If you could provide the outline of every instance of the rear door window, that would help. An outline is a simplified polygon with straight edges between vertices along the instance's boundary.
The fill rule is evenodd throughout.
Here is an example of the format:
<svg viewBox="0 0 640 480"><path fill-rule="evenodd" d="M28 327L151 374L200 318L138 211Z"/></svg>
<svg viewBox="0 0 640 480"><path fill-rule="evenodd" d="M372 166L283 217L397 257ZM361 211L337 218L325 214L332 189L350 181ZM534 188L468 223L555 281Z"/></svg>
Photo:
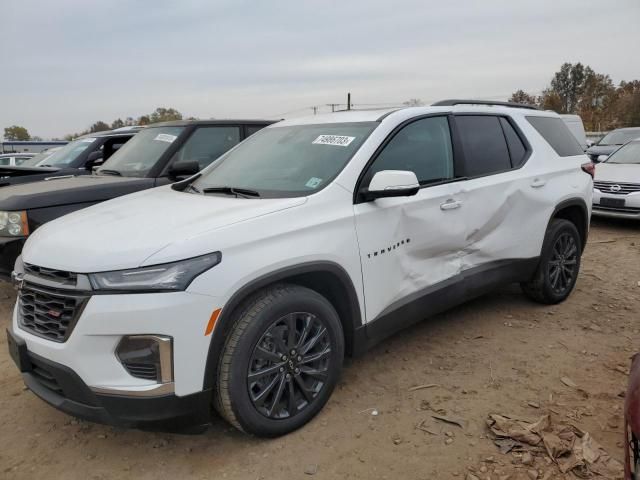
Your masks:
<svg viewBox="0 0 640 480"><path fill-rule="evenodd" d="M562 118L534 116L526 116L529 122L555 151L561 157L580 155L584 153L578 142L562 120Z"/></svg>
<svg viewBox="0 0 640 480"><path fill-rule="evenodd" d="M455 119L464 154L465 166L465 176L470 177L481 176L506 171L512 168L507 144L499 118L491 115L456 115Z"/></svg>

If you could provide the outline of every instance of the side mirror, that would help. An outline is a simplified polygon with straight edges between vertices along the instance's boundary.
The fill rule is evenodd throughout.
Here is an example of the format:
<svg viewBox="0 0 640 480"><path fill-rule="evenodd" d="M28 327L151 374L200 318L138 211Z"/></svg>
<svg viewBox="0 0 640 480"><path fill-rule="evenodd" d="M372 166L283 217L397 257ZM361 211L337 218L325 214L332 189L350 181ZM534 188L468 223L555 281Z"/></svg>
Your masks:
<svg viewBox="0 0 640 480"><path fill-rule="evenodd" d="M200 170L200 164L196 161L177 161L170 167L168 173L170 178L188 177L197 174Z"/></svg>
<svg viewBox="0 0 640 480"><path fill-rule="evenodd" d="M89 154L85 162L85 168L90 171L94 168L93 167L103 162L103 153L100 151L94 151Z"/></svg>
<svg viewBox="0 0 640 480"><path fill-rule="evenodd" d="M364 196L365 200L370 201L379 198L397 197L412 196L418 193L420 186L417 178L414 172L410 171L392 170L384 170L376 173L373 177L368 187L364 192Z"/></svg>

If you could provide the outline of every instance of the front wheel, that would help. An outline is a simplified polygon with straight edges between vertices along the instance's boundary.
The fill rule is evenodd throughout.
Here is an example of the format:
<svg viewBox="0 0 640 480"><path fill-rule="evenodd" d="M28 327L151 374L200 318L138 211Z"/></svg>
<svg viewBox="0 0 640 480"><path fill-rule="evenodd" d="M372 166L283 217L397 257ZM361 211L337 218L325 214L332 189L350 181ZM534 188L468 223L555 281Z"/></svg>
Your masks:
<svg viewBox="0 0 640 480"><path fill-rule="evenodd" d="M338 379L344 355L344 339L340 320L331 303L315 291L300 286L283 284L267 288L250 297L237 311L234 326L222 353L217 380L218 410L225 419L244 432L260 436L272 437L289 433L310 421L321 409L329 398Z"/></svg>
<svg viewBox="0 0 640 480"><path fill-rule="evenodd" d="M582 245L580 234L573 223L564 219L554 219L550 224L546 234L538 267L532 279L521 284L524 293L535 301L546 304L554 304L564 301L572 291L576 283L581 261Z"/></svg>

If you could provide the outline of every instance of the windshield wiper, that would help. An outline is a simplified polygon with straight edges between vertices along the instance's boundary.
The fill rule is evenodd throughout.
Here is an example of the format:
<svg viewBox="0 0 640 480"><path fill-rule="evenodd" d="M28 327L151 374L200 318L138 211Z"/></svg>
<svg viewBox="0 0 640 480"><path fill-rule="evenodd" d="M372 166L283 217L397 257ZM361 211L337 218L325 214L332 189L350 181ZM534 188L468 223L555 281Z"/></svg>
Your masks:
<svg viewBox="0 0 640 480"><path fill-rule="evenodd" d="M119 171L111 169L99 169L97 172L98 174L102 174L118 176L122 176L122 173Z"/></svg>
<svg viewBox="0 0 640 480"><path fill-rule="evenodd" d="M254 197L260 197L260 193L254 190L234 187L222 186L224 187L212 187L206 188L202 190L204 194L211 193L219 193L233 195L237 196Z"/></svg>

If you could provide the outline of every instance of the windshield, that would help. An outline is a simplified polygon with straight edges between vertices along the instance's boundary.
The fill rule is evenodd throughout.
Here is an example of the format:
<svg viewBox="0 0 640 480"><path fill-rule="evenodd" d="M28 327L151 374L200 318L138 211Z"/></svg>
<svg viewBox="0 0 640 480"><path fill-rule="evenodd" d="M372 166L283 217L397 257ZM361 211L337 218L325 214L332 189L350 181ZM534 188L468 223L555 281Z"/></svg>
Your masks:
<svg viewBox="0 0 640 480"><path fill-rule="evenodd" d="M219 161L203 171L202 176L192 185L200 191L215 187L229 187L255 191L262 197L301 196L313 193L328 185L338 174L378 124L377 122L364 122L360 123L346 123L288 126L266 128L255 134L222 157Z"/></svg>
<svg viewBox="0 0 640 480"><path fill-rule="evenodd" d="M40 160L35 166L41 166L64 167L68 166L73 162L90 146L98 139L92 137L88 137L86 138L82 138L69 143L50 155ZM28 164L24 163L22 164L25 166Z"/></svg>
<svg viewBox="0 0 640 480"><path fill-rule="evenodd" d="M640 164L640 142L633 142L627 144L619 149L613 154L604 161L608 164Z"/></svg>
<svg viewBox="0 0 640 480"><path fill-rule="evenodd" d="M123 176L134 177L145 177L158 160L182 132L185 127L150 127L142 130L138 133L115 152L97 171L98 174L102 173L106 174L110 171L115 172Z"/></svg>
<svg viewBox="0 0 640 480"><path fill-rule="evenodd" d="M640 138L640 129L636 129L629 131L613 131L609 133L598 142L598 145L606 146L609 145L621 145L625 144L630 141Z"/></svg>
<svg viewBox="0 0 640 480"><path fill-rule="evenodd" d="M49 149L41 152L28 159L23 161L20 166L30 167L37 166L40 162L47 163L42 161L48 158L62 147L54 147L56 148Z"/></svg>

